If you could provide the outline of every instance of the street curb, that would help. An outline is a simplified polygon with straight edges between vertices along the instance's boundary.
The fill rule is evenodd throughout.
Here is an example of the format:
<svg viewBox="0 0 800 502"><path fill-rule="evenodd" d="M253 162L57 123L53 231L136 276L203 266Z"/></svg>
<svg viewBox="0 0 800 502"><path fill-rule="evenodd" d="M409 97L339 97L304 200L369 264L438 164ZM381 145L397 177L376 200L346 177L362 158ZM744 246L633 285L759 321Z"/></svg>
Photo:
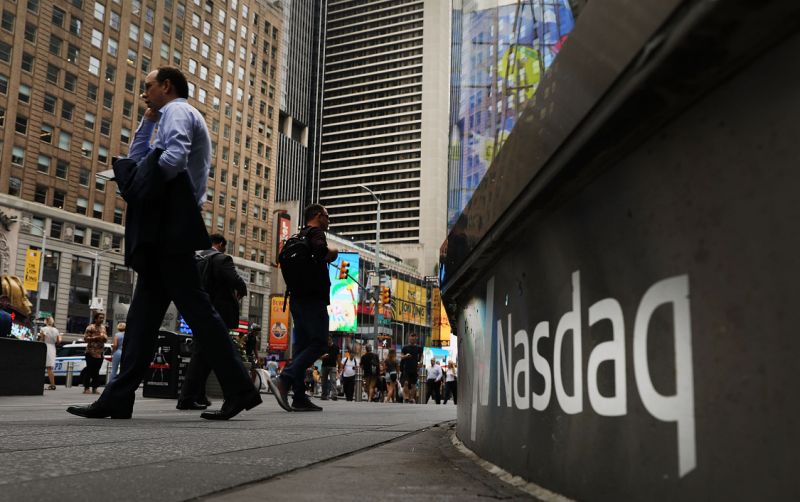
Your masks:
<svg viewBox="0 0 800 502"><path fill-rule="evenodd" d="M504 482L544 502L575 502L574 500L553 492L534 483L526 481L522 477L511 474L500 467L488 461L483 459L467 447L457 438L454 427L448 433L448 434L453 445L458 451L488 472Z"/></svg>

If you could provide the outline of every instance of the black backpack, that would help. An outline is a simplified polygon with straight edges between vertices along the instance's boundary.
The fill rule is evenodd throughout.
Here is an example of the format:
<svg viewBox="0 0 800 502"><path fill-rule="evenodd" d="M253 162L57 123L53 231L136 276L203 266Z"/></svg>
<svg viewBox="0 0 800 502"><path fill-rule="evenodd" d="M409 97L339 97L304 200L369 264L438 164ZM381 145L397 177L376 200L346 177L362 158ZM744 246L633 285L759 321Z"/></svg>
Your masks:
<svg viewBox="0 0 800 502"><path fill-rule="evenodd" d="M278 259L280 266L282 275L287 285L287 297L293 294L301 294L305 292L313 282L313 268L316 262L313 256L308 236L308 229L303 229L298 233L293 235L286 240L279 254Z"/></svg>
<svg viewBox="0 0 800 502"><path fill-rule="evenodd" d="M195 254L196 264L201 281L201 284L204 290L209 293L213 290L214 284L214 275L213 258L220 252L215 250L214 251L206 254Z"/></svg>

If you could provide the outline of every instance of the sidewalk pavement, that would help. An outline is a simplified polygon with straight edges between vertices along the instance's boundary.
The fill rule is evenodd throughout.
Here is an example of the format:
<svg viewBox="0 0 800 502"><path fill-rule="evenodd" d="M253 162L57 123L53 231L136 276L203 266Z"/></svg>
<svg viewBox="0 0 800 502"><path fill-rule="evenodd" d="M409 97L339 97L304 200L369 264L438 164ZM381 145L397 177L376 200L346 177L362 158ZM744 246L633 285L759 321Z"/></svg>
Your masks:
<svg viewBox="0 0 800 502"><path fill-rule="evenodd" d="M87 420L65 413L67 405L92 402L96 396L81 394L82 388L60 388L42 396L20 397L0 397L0 501L35 501L53 499L63 502L105 500L157 500L161 502L203 498L231 501L273 496L294 500L312 500L324 494L326 499L353 500L365 489L384 498L416 496L443 501L452 493L465 500L488 497L523 498L527 496L493 477L452 448L448 431L456 417L456 406L391 404L321 401L324 412L288 413L278 407L272 395L264 394L262 405L227 422L202 420L197 412L175 410L175 400L138 398L132 420ZM217 400L211 410L222 404Z"/></svg>

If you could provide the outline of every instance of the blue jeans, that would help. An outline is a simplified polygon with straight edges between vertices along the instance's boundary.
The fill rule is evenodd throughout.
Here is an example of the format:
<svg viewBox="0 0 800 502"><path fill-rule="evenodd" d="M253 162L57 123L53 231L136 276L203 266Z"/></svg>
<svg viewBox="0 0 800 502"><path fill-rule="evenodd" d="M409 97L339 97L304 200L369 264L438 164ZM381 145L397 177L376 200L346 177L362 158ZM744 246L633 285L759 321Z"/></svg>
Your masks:
<svg viewBox="0 0 800 502"><path fill-rule="evenodd" d="M112 358L112 363L111 374L109 375L108 382L110 383L117 376L122 352L121 350L118 350L113 353Z"/></svg>
<svg viewBox="0 0 800 502"><path fill-rule="evenodd" d="M294 325L294 333L293 358L291 363L284 368L279 377L288 386L293 389L295 398L299 399L305 393L304 380L306 369L318 359L327 349L328 326L329 320L327 309L327 299L316 300L298 299L292 297L290 303L290 310Z"/></svg>

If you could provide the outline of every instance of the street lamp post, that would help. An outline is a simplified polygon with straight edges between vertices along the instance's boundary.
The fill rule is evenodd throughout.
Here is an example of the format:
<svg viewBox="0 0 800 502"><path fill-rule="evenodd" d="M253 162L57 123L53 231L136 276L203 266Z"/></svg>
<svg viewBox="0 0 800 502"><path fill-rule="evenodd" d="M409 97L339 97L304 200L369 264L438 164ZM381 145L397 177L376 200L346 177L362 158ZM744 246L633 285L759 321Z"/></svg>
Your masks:
<svg viewBox="0 0 800 502"><path fill-rule="evenodd" d="M378 312L380 289L380 207L381 203L380 200L372 190L363 185L359 184L358 187L367 191L375 200L377 205L376 228L375 255L375 267L377 280L377 284L374 285L374 298L375 302L374 323L374 336L377 341L379 323L378 318Z"/></svg>
<svg viewBox="0 0 800 502"><path fill-rule="evenodd" d="M29 221L27 224L40 230L42 234L42 240L40 260L37 282L37 289L38 287L35 310L35 319L39 320L40 314L40 301L42 293L42 282L44 262L46 250L46 232L44 228Z"/></svg>
<svg viewBox="0 0 800 502"><path fill-rule="evenodd" d="M118 248L113 248L100 251L89 251L94 258L93 282L92 287L92 299L89 304L95 300L98 286L99 276L99 266L100 256L106 253L111 252L118 252L122 251Z"/></svg>

